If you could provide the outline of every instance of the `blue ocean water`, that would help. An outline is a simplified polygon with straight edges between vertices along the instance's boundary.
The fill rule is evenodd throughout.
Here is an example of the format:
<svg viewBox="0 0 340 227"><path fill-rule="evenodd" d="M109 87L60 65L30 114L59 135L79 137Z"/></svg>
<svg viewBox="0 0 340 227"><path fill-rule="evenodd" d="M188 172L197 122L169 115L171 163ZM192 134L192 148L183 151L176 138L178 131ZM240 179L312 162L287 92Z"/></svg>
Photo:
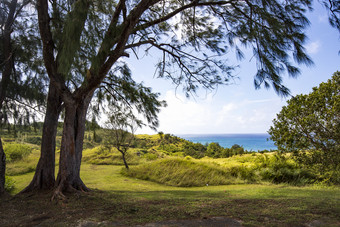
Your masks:
<svg viewBox="0 0 340 227"><path fill-rule="evenodd" d="M229 148L236 144L243 146L246 150L250 151L267 150L273 150L277 149L273 141L269 140L270 135L266 134L182 134L184 135L177 135L182 138L193 142L198 143L204 144L214 142L218 143L224 148L228 147Z"/></svg>

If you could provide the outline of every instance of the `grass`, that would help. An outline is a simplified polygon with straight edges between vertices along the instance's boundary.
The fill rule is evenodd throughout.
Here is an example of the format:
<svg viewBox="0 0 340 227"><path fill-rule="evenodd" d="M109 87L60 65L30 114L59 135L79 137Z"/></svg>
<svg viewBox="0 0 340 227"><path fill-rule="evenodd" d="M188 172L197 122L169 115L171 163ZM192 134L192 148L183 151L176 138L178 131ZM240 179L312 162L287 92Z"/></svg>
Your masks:
<svg viewBox="0 0 340 227"><path fill-rule="evenodd" d="M129 171L123 171L123 174L140 179L147 180L163 184L172 186L187 187L197 186L212 185L222 185L240 183L241 181L236 178L231 176L230 172L218 166L211 163L206 163L199 161L194 161L194 159L167 158L137 166L133 166Z"/></svg>
<svg viewBox="0 0 340 227"><path fill-rule="evenodd" d="M189 219L217 216L225 216L242 221L243 226L301 226L316 220L327 226L338 226L340 222L340 187L331 188L314 186L304 187L295 187L284 185L260 184L249 184L218 186L211 186L184 188L168 186L147 181L125 177L120 174L121 166L83 164L81 170L81 176L85 183L93 190L89 193L82 193L78 195L69 195L67 200L50 202L51 193L36 195L18 195L9 200L1 201L0 206L0 226L33 225L51 226L78 225L81 221L103 222L107 224L121 224L126 226L166 220ZM33 172L23 175L11 177L17 182L21 182L17 186L16 192L20 191L33 178Z"/></svg>
<svg viewBox="0 0 340 227"><path fill-rule="evenodd" d="M112 165L113 162L102 165L91 164L90 161L96 160L95 149L84 151L84 161L81 167L81 177L87 186L92 189L90 193L68 194L66 200L51 201L52 193L48 192L37 194L17 194L32 181L34 173L32 169L38 161L39 153L37 149L33 149L32 153L24 160L8 163L7 169L15 183L14 197L0 198L0 226L77 226L81 223L91 222L103 225L119 225L127 226L167 220L196 219L219 216L228 217L242 221L243 226L305 226L313 222L320 223L324 226L340 226L340 187L310 186L296 187L285 184L273 184L261 181L251 184L235 184L243 181L239 178L231 185L213 186L209 181L208 186L194 187L177 187L165 185L169 172L174 172L177 179L183 179L203 182L204 186L208 180L226 178L230 184L229 174L225 173L225 169L241 170L236 167L253 168L261 154L248 154L227 159L219 159L205 158L198 160L187 158L166 158L152 162L143 159L142 166L130 166L131 170L141 168L148 168L158 178L163 178L159 174L165 175L162 184L126 176L121 174L123 167L119 165ZM174 185L181 185L182 180L178 180ZM175 171L170 171L172 166L176 166ZM267 155L272 158L272 153ZM157 168L162 170L157 172Z"/></svg>

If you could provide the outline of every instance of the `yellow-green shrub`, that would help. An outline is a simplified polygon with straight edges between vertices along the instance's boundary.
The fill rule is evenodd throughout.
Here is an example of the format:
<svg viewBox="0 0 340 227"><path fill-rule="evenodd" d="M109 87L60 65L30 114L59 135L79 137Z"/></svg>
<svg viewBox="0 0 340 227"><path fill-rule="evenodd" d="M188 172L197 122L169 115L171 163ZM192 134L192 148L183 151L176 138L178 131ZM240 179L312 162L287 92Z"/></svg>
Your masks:
<svg viewBox="0 0 340 227"><path fill-rule="evenodd" d="M21 160L29 155L32 151L32 147L26 144L10 143L6 144L4 144L4 149L6 156L7 162L13 162Z"/></svg>

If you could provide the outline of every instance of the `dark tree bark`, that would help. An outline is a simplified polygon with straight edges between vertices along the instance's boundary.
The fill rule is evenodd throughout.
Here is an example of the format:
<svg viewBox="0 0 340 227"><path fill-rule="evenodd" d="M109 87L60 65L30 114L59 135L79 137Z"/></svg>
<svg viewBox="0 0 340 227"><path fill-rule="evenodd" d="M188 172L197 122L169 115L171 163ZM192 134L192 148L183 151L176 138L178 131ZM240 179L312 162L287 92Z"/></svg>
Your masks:
<svg viewBox="0 0 340 227"><path fill-rule="evenodd" d="M126 169L129 170L129 167L125 157L126 153L127 152L121 151L119 152L121 152L123 161Z"/></svg>
<svg viewBox="0 0 340 227"><path fill-rule="evenodd" d="M93 94L93 92L89 92L91 93L79 99L72 99L65 103L65 114L63 132L61 145L59 167L59 171L56 182L56 190L54 196L63 196L63 192L86 191L90 191L83 182L80 177L80 170L82 155L84 132L85 134L85 122L87 110Z"/></svg>
<svg viewBox="0 0 340 227"><path fill-rule="evenodd" d="M38 164L36 168L35 174L31 182L22 192L28 192L38 190L50 190L54 188L55 182L55 155L56 139L56 135L58 123L58 119L60 114L62 101L58 91L56 87L51 83L50 83L48 96L46 113L43 128L41 151L40 158Z"/></svg>
<svg viewBox="0 0 340 227"><path fill-rule="evenodd" d="M5 192L5 178L6 162L6 158L2 145L1 137L0 139L0 196L4 194Z"/></svg>
<svg viewBox="0 0 340 227"><path fill-rule="evenodd" d="M17 0L12 0L9 6L9 13L6 20L3 36L1 41L2 41L3 48L4 60L5 61L0 64L4 64L4 67L0 84L0 111L2 110L3 103L6 97L6 88L9 84L13 66L13 55L11 41L12 25L14 21L14 17L16 9L17 4ZM6 161L6 157L2 146L2 142L0 137L0 195L5 193L5 179ZM0 113L0 122L2 119L3 115Z"/></svg>

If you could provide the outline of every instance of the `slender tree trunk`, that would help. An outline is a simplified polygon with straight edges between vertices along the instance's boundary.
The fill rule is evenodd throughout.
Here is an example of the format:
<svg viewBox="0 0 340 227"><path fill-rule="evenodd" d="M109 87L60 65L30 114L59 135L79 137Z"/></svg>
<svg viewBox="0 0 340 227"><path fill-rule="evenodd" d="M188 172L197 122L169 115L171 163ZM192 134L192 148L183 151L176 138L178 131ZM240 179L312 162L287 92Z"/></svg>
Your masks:
<svg viewBox="0 0 340 227"><path fill-rule="evenodd" d="M123 161L125 166L128 171L129 169L129 167L125 157L125 152L123 152L122 155Z"/></svg>
<svg viewBox="0 0 340 227"><path fill-rule="evenodd" d="M5 192L5 178L6 162L6 156L3 149L2 144L1 137L0 139L0 196L4 194Z"/></svg>
<svg viewBox="0 0 340 227"><path fill-rule="evenodd" d="M73 101L65 102L65 113L63 133L61 145L59 167L59 171L56 182L56 186L55 196L63 196L63 192L86 191L90 191L83 182L80 177L80 169L82 156L83 142L85 130L85 122L87 110L93 94L92 92L82 99L78 101L74 100Z"/></svg>
<svg viewBox="0 0 340 227"><path fill-rule="evenodd" d="M41 151L40 158L38 164L36 168L35 174L31 182L22 192L28 192L38 190L50 190L54 188L55 182L55 158L56 136L58 123L58 119L60 114L62 101L58 91L56 87L50 82L48 97L47 102L47 106L43 128Z"/></svg>

